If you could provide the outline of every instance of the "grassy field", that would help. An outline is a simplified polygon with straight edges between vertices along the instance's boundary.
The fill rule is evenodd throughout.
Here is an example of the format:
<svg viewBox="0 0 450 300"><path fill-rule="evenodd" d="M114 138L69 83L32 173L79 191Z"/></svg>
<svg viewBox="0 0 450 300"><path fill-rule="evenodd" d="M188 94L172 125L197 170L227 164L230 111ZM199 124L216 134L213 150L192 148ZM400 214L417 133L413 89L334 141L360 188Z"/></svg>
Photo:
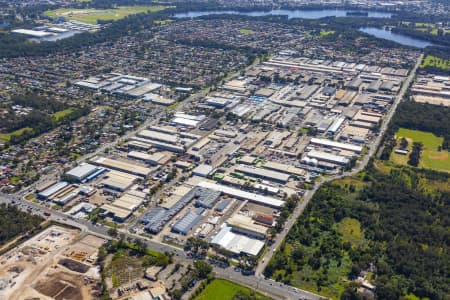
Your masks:
<svg viewBox="0 0 450 300"><path fill-rule="evenodd" d="M325 37L329 35L331 35L335 33L335 31L331 30L327 31L321 31L320 33L320 37Z"/></svg>
<svg viewBox="0 0 450 300"><path fill-rule="evenodd" d="M450 71L450 60L445 59L438 57L430 55L427 55L424 60L420 66L422 68L431 67L446 71Z"/></svg>
<svg viewBox="0 0 450 300"><path fill-rule="evenodd" d="M420 142L424 145L419 166L420 167L450 172L450 153L444 150L438 151L439 146L441 146L443 142L443 138L435 136L434 134L426 132L401 128L397 133L396 136L398 144L402 137L406 138L408 142L408 150L411 151L413 142ZM408 155L403 155L392 152L390 160L396 164L402 165L406 165L408 160Z"/></svg>
<svg viewBox="0 0 450 300"><path fill-rule="evenodd" d="M142 265L142 258L135 255L131 256L129 250L120 249L114 255L110 265L107 268L107 274L111 275L113 286L117 287L128 282L142 278L145 269Z"/></svg>
<svg viewBox="0 0 450 300"><path fill-rule="evenodd" d="M25 133L23 132L29 131L33 131L33 129L29 127L25 127L9 133L1 134L0 135L0 140L9 141L10 141L12 136L20 136Z"/></svg>
<svg viewBox="0 0 450 300"><path fill-rule="evenodd" d="M92 24L96 24L100 21L113 21L121 19L133 14L143 13L150 12L155 12L163 10L169 7L167 6L124 6L111 9L86 9L64 8L46 11L44 15L54 18L63 17L69 20L74 20L78 21Z"/></svg>
<svg viewBox="0 0 450 300"><path fill-rule="evenodd" d="M254 32L253 30L247 29L242 29L241 28L240 33L246 35L253 34Z"/></svg>
<svg viewBox="0 0 450 300"><path fill-rule="evenodd" d="M241 286L229 281L220 279L214 279L194 300L231 300L236 293L240 291L246 294L251 294L251 289ZM256 293L252 299L268 300L269 298Z"/></svg>
<svg viewBox="0 0 450 300"><path fill-rule="evenodd" d="M360 223L358 220L351 218L344 218L344 219L340 221L337 225L337 231L341 234L344 241L345 242L349 242L353 245L356 246L360 244L363 238L363 235L361 231Z"/></svg>
<svg viewBox="0 0 450 300"><path fill-rule="evenodd" d="M57 122L58 122L65 117L66 117L73 113L74 109L72 108L68 108L70 109L64 109L66 110L59 111L54 114L53 115L53 119Z"/></svg>

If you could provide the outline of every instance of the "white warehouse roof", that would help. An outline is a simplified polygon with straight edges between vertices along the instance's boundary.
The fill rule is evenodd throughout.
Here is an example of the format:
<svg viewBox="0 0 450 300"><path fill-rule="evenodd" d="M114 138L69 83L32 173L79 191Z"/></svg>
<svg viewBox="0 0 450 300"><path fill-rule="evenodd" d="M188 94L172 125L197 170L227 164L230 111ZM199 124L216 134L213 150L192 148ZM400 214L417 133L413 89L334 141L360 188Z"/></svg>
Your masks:
<svg viewBox="0 0 450 300"><path fill-rule="evenodd" d="M82 180L95 172L98 168L98 167L87 163L86 164L82 164L72 169L65 174L69 176L75 178L79 180Z"/></svg>
<svg viewBox="0 0 450 300"><path fill-rule="evenodd" d="M313 150L309 152L308 151L307 156L311 158L315 158L319 160L331 162L339 164L347 164L349 161L349 159L345 157L332 154L324 152Z"/></svg>
<svg viewBox="0 0 450 300"><path fill-rule="evenodd" d="M249 192L244 191L230 187L209 182L203 181L198 184L198 186L211 189L239 198L247 200L253 202L261 204L279 208L284 204L284 201L273 198Z"/></svg>
<svg viewBox="0 0 450 300"><path fill-rule="evenodd" d="M218 234L212 239L211 243L218 245L222 247L227 250L237 254L244 253L255 256L258 255L261 250L264 246L264 242L260 240L250 238L244 235L236 234L231 231L231 227L224 226Z"/></svg>
<svg viewBox="0 0 450 300"><path fill-rule="evenodd" d="M363 147L361 146L345 143L337 142L330 140L326 139L312 138L311 141L312 144L315 144L329 147L352 151L359 153L362 151Z"/></svg>

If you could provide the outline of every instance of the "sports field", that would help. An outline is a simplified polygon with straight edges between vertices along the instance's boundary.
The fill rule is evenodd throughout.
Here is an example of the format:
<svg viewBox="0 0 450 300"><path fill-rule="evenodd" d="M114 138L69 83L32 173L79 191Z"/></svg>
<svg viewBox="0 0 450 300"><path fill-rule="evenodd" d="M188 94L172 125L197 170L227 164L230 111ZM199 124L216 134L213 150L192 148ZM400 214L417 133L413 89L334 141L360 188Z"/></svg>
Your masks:
<svg viewBox="0 0 450 300"><path fill-rule="evenodd" d="M415 130L400 128L396 134L397 144L403 136L408 142L408 150L411 151L413 142L421 142L423 145L423 150L421 156L419 167L437 170L450 172L450 154L448 151L444 150L439 151L439 147L443 144L443 137L438 137L431 133ZM408 155L404 155L398 154L393 151L391 155L391 161L397 164L407 165Z"/></svg>
<svg viewBox="0 0 450 300"><path fill-rule="evenodd" d="M250 296L251 291L250 289L239 285L229 281L220 279L214 279L211 283L207 285L205 289L196 297L195 296L194 300L230 300L240 291ZM251 295L251 299L260 300L269 300L272 298L265 297L258 293L256 293Z"/></svg>
<svg viewBox="0 0 450 300"><path fill-rule="evenodd" d="M117 8L109 9L86 9L64 8L46 11L44 15L54 18L64 17L68 20L74 20L91 24L97 24L99 20L104 21L113 21L121 19L133 14L161 11L169 7L167 6L122 6Z"/></svg>

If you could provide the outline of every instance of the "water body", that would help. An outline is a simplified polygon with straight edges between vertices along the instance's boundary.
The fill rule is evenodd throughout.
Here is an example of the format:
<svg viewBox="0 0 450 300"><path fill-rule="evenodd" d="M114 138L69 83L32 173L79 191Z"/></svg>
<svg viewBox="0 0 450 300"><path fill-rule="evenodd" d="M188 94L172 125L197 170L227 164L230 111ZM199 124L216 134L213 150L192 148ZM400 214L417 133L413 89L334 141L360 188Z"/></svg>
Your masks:
<svg viewBox="0 0 450 300"><path fill-rule="evenodd" d="M194 11L183 13L178 13L173 16L176 18L193 18L201 16L219 14L233 14L251 16L255 17L273 15L287 15L289 19L294 18L314 19L318 19L326 17L346 17L348 12L354 12L354 10L338 9L330 9L304 10L298 9L294 10L282 9L275 9L270 11L255 11L243 12L230 10L218 11ZM393 14L386 12L368 11L367 17L372 18L390 18Z"/></svg>
<svg viewBox="0 0 450 300"><path fill-rule="evenodd" d="M402 45L411 46L419 48L425 48L432 45L432 43L419 39L410 37L402 34L394 33L389 30L377 28L369 27L364 28L360 28L359 30L366 33L376 37L388 40L393 41Z"/></svg>

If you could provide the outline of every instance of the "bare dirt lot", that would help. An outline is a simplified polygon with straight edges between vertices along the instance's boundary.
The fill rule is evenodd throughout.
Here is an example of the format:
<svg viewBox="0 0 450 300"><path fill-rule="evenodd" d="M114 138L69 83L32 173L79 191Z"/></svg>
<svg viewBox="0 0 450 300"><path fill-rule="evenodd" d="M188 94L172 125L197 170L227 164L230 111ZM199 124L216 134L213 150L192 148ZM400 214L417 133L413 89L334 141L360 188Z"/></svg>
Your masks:
<svg viewBox="0 0 450 300"><path fill-rule="evenodd" d="M104 240L90 236L80 236L80 231L57 226L52 226L0 257L0 299L65 299L69 300L88 299L97 299L100 292L100 279L99 268L95 264L98 250L95 246L103 244ZM70 254L83 258L75 261Z"/></svg>

